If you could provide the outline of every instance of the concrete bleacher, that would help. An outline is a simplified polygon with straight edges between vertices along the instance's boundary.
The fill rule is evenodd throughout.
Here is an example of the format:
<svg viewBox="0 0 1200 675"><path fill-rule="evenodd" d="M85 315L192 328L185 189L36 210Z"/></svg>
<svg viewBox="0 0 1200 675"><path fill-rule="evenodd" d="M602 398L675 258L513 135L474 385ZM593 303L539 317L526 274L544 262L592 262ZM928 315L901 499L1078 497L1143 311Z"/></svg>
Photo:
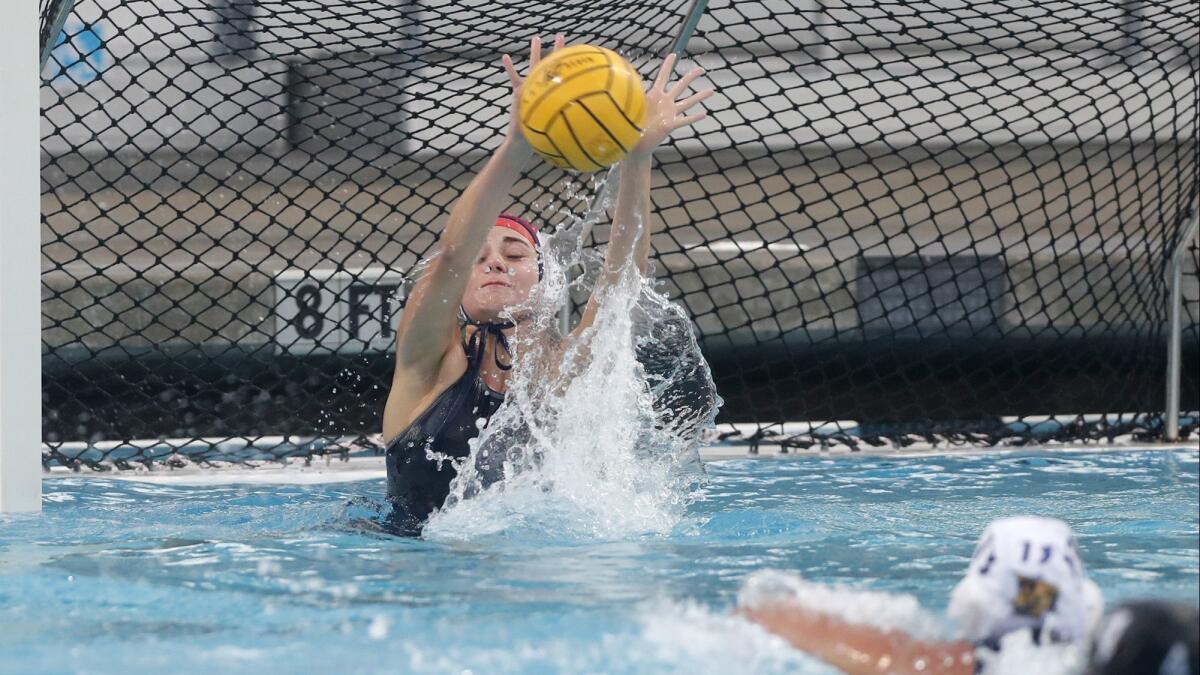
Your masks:
<svg viewBox="0 0 1200 675"><path fill-rule="evenodd" d="M997 318L1016 332L1101 325L1105 331L1144 330L1146 321L1163 321L1161 310L1140 301L1162 271L1148 261L1162 256L1164 223L1143 223L1135 201L1124 208L1113 184L1100 182L1112 174L1146 176L1145 193L1153 193L1161 159L1110 161L1102 151L1051 178L1047 167L1065 164L1050 148L1000 161L1001 150L949 168L884 155L851 170L838 169L843 158L862 154L855 148L835 157L805 162L801 150L772 158L795 165L786 172L757 181L735 151L713 154L724 193L708 195L706 184L664 152L665 178L654 194L663 233L654 239L661 277L670 278L697 319L701 334L719 334L730 324L761 338L798 329L813 340L858 330L862 321L856 288L869 282L862 260L958 256L998 260L1004 269L1000 297L993 300ZM131 195L49 193L44 212L70 213L77 221L73 230L58 228L59 217L43 225L44 341L49 350L81 343L90 349L170 343L267 342L273 338L274 277L285 270L389 268L405 271L431 246L440 223L405 222L394 214L417 211L429 184L448 194L462 189L468 176L462 170L450 179L418 173L419 185L381 179L373 184L289 181L277 186L255 181L219 200L200 198L201 191L173 183L161 194L150 185ZM1192 323L1200 315L1194 257L1189 256L1185 291ZM835 192L850 185L869 187L861 195ZM364 205L362 217L347 212L358 200ZM287 205L272 212L260 205L274 202ZM1039 151L1048 157L1040 167L1032 162ZM105 211L106 199L122 206Z"/></svg>

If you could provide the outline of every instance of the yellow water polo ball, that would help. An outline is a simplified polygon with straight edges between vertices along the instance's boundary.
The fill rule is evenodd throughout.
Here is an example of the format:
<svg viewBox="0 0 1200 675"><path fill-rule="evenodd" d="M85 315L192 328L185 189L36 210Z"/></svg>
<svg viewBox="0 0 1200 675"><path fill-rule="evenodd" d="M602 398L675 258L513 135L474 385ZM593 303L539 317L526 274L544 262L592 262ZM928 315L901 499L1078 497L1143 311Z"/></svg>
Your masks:
<svg viewBox="0 0 1200 675"><path fill-rule="evenodd" d="M576 45L557 50L537 65L524 82L519 101L520 120L524 135L534 150L551 163L561 168L589 172L607 167L623 158L639 140L646 118L646 104L641 77L631 64L614 51L592 45Z"/></svg>

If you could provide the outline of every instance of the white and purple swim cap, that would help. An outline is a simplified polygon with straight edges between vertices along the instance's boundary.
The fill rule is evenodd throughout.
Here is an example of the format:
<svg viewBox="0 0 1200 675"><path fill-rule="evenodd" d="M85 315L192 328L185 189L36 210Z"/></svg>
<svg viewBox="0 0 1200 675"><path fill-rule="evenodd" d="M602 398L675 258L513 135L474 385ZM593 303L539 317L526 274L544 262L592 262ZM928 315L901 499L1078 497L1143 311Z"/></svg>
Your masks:
<svg viewBox="0 0 1200 675"><path fill-rule="evenodd" d="M1061 520L1030 516L994 520L982 535L964 578L954 589L948 609L949 615L958 622L966 638L978 644L991 643L1016 630L1030 629L1039 643L1072 642L1085 639L1101 616L1103 602L1099 588L1087 576L1070 527Z"/></svg>

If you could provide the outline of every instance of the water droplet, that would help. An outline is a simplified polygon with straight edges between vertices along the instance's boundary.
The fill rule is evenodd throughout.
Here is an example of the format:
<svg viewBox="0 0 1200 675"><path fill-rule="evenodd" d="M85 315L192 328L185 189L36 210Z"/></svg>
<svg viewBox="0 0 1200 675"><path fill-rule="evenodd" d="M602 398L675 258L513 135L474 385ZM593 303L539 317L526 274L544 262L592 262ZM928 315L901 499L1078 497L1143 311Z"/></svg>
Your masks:
<svg viewBox="0 0 1200 675"><path fill-rule="evenodd" d="M387 617L383 615L376 615L372 620L368 628L368 637L372 640L382 640L387 636L389 629L389 623Z"/></svg>

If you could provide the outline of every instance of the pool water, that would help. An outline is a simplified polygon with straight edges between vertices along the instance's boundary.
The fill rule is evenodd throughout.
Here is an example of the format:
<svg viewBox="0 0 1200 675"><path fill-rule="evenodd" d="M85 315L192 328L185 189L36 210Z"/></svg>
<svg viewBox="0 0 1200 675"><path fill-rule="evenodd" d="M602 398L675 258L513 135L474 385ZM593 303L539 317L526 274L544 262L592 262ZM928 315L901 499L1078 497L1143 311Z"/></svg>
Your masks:
<svg viewBox="0 0 1200 675"><path fill-rule="evenodd" d="M1028 513L1061 517L1077 530L1086 564L1109 602L1135 597L1196 598L1199 591L1198 451L1134 451L1086 454L1009 454L913 458L851 457L714 461L683 519L667 534L635 534L598 539L516 527L476 537L423 540L390 537L372 527L372 506L384 491L383 480L311 485L214 484L186 485L124 481L91 476L46 479L43 515L0 515L0 671L15 673L104 672L589 672L832 672L728 613L747 575L764 568L792 570L809 580L915 597L929 612L939 616L985 525L995 517Z"/></svg>

